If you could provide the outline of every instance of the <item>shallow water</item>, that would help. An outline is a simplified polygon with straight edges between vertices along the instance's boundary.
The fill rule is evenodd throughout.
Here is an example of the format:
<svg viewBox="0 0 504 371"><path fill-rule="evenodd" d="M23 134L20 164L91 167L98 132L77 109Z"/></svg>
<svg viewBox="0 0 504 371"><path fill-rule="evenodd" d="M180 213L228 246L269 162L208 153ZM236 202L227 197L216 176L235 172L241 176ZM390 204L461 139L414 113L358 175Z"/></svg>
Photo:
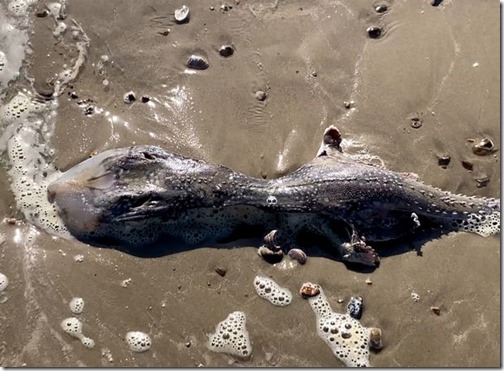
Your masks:
<svg viewBox="0 0 504 371"><path fill-rule="evenodd" d="M303 281L320 282L334 310L344 312L347 299L358 294L364 298L363 325L381 327L384 337L384 350L371 354L370 363L376 366L497 366L500 362L500 254L498 237L486 238L462 233L449 235L423 244L421 257L414 251L386 257L375 273L354 273L338 262L324 257L310 257L306 265L284 270L266 263L257 256L255 240L238 249L238 243L187 251L149 260L52 236L57 222L44 198L47 181L96 152L136 144L153 144L181 154L223 164L248 175L269 178L285 174L315 157L324 128L333 123L343 132L345 151L378 156L391 170L416 172L425 182L456 193L500 197L500 154L479 157L473 154L468 139L499 138L499 18L496 5L488 1L444 1L436 8L428 2L387 2L388 11L379 15L374 10L375 3L367 1L333 1L312 5L305 2L242 1L223 12L220 3L187 2L192 14L188 24L176 24L172 13L183 3L160 1L95 1L91 7L86 1L66 1L66 33L54 36L56 21L51 15L41 19L34 14L50 2L35 2L24 10L22 1L0 3L0 48L9 63L0 73L1 112L19 91L29 97L48 89L46 81L55 77L62 88L60 98L37 106L37 115L2 118L0 148L3 152L0 182L0 217L16 218L15 224L0 224L0 271L9 278L9 286L0 296L0 364L6 366L223 366L234 363L252 366L342 366L317 336L314 316L307 303L296 294ZM210 351L205 344L215 325L235 310L245 311L253 350L252 357L244 362ZM256 295L252 279L257 275L268 275L295 294L291 306L276 308ZM86 302L81 318L84 333L97 343L91 351L62 331L60 321L72 315L67 305L73 297L82 297ZM127 331L149 332L153 347L145 353L132 353L124 341ZM184 63L193 52L208 57L209 69L189 72ZM367 38L366 28L377 25L385 30L380 39ZM236 51L229 59L219 56L220 45L231 43ZM125 105L122 95L134 90L137 101ZM438 165L438 154L452 158L446 169ZM481 188L475 179L487 176L491 181ZM19 78L15 78L25 49L27 53ZM411 128L412 117L421 119L421 128ZM264 102L255 98L258 89L267 93ZM86 60L78 69L79 55L86 51ZM224 278L214 271L217 267L227 268ZM461 161L472 162L473 171L463 168ZM442 315L433 315L430 306L439 306ZM411 299L412 291L420 295L418 303ZM83 30L72 29L74 19ZM71 79L71 68L80 73ZM83 254L81 263L73 258ZM131 277L130 285L120 284ZM348 110L343 102L353 102Z"/></svg>

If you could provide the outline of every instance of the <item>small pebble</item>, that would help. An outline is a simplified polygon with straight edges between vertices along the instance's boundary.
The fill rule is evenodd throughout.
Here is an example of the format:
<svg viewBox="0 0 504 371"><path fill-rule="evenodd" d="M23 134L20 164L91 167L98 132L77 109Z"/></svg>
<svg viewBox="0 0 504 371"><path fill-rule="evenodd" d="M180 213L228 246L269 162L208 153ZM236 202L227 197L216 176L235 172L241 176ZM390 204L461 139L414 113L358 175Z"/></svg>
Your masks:
<svg viewBox="0 0 504 371"><path fill-rule="evenodd" d="M219 53L221 56L226 58L232 56L234 53L234 49L232 45L224 45L219 49Z"/></svg>
<svg viewBox="0 0 504 371"><path fill-rule="evenodd" d="M449 164L451 160L450 156L446 155L438 155L438 165L444 168L446 168Z"/></svg>
<svg viewBox="0 0 504 371"><path fill-rule="evenodd" d="M369 37L369 38L376 39L382 36L382 30L378 27L372 26L374 27L370 27L367 29L367 33Z"/></svg>
<svg viewBox="0 0 504 371"><path fill-rule="evenodd" d="M259 101L265 101L267 97L267 95L265 91L259 90L255 93L255 98Z"/></svg>
<svg viewBox="0 0 504 371"><path fill-rule="evenodd" d="M366 284L371 285L372 285L373 282L372 281L370 278L367 278L365 281Z"/></svg>
<svg viewBox="0 0 504 371"><path fill-rule="evenodd" d="M414 292L412 292L411 295L411 297L414 302L418 302L420 299L420 298L419 294L418 294Z"/></svg>
<svg viewBox="0 0 504 371"><path fill-rule="evenodd" d="M123 97L123 99L124 103L129 104L133 103L136 99L136 96L134 92L132 91L128 91L130 92L125 93Z"/></svg>
<svg viewBox="0 0 504 371"><path fill-rule="evenodd" d="M477 183L477 188L482 188L486 186L487 186L490 181L490 179L487 175L483 174L480 175L474 178Z"/></svg>
<svg viewBox="0 0 504 371"><path fill-rule="evenodd" d="M185 344L185 345L188 349L191 345L191 341L187 341Z"/></svg>
<svg viewBox="0 0 504 371"><path fill-rule="evenodd" d="M467 170L472 171L474 166L472 162L465 160L462 161L462 166Z"/></svg>
<svg viewBox="0 0 504 371"><path fill-rule="evenodd" d="M410 119L411 121L411 127L417 129L421 127L423 123L423 122L420 118L416 117L414 117Z"/></svg>
<svg viewBox="0 0 504 371"><path fill-rule="evenodd" d="M77 93L73 92L70 92L69 94L70 98L75 99L79 98L78 97Z"/></svg>
<svg viewBox="0 0 504 371"><path fill-rule="evenodd" d="M222 277L224 277L226 275L227 271L228 270L224 267L217 267L216 269L215 267L215 272L221 276Z"/></svg>
<svg viewBox="0 0 504 371"><path fill-rule="evenodd" d="M344 106L346 109L350 109L354 107L355 103L354 101L344 101Z"/></svg>
<svg viewBox="0 0 504 371"><path fill-rule="evenodd" d="M388 9L389 8L385 5L378 5L375 7L375 11L378 13L383 13L387 11Z"/></svg>
<svg viewBox="0 0 504 371"><path fill-rule="evenodd" d="M168 30L165 30L157 33L163 36L168 36L170 34L171 30L170 29L166 29Z"/></svg>
<svg viewBox="0 0 504 371"><path fill-rule="evenodd" d="M494 151L494 145L492 140L488 138L484 138L478 143L473 146L473 153L480 156L488 155Z"/></svg>
<svg viewBox="0 0 504 371"><path fill-rule="evenodd" d="M126 279L121 282L121 286L126 288L127 287L131 284L132 280L133 279L129 278L127 279Z"/></svg>
<svg viewBox="0 0 504 371"><path fill-rule="evenodd" d="M50 13L48 11L44 9L45 10L40 10L35 13L36 17L43 18L48 17L46 16Z"/></svg>
<svg viewBox="0 0 504 371"><path fill-rule="evenodd" d="M432 312L438 316L439 316L441 311L440 312L440 308L435 306L431 306L431 308Z"/></svg>
<svg viewBox="0 0 504 371"><path fill-rule="evenodd" d="M141 98L141 102L144 103L146 103L150 101L150 98L147 96L142 96Z"/></svg>
<svg viewBox="0 0 504 371"><path fill-rule="evenodd" d="M431 5L435 7L439 6L442 2L444 0L432 0Z"/></svg>

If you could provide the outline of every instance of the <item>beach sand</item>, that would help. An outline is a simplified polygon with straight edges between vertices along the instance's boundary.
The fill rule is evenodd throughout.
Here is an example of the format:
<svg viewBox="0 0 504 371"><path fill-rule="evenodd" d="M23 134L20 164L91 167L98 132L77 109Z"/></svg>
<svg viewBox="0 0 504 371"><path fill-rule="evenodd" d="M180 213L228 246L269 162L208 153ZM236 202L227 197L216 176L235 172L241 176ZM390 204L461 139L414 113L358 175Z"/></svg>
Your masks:
<svg viewBox="0 0 504 371"><path fill-rule="evenodd" d="M468 139L491 138L500 151L500 67L499 10L496 2L459 0L432 6L430 1L244 1L231 2L225 11L217 1L188 1L190 22L176 25L172 13L184 3L177 1L68 1L66 23L75 18L90 39L89 55L81 73L60 98L55 131L51 141L56 166L63 171L99 151L136 144L153 144L177 153L225 165L250 176L274 178L294 170L314 157L325 128L333 123L342 131L344 151L378 156L390 170L417 173L422 181L452 192L500 198L500 154L476 156ZM10 284L0 298L0 365L5 366L269 366L343 366L316 334L315 317L307 302L297 294L302 283L309 281L321 284L335 311L344 312L349 297L359 295L364 298L363 326L382 328L384 348L369 357L372 366L388 367L433 366L467 367L500 366L500 236L487 238L465 233L455 233L424 243L418 255L414 237L404 253L383 257L379 268L370 273L354 272L336 260L309 255L307 265L284 270L263 261L257 254L258 240L184 251L156 258L140 258L122 252L49 236L26 223L17 209L4 168L0 168L0 216L19 218L18 224L1 223L0 271L9 278ZM32 12L31 54L26 67L40 91L45 82L76 56L75 46L58 43L52 35L54 20L33 15L46 3L40 0ZM253 348L252 358L243 361L208 350L206 337L231 311L244 311ZM256 295L252 281L257 274L269 276L295 294L291 306L275 307ZM91 350L61 330L60 322L71 315L67 303L74 297L84 298L83 332L97 343ZM152 337L152 349L143 353L132 353L124 341L127 331L144 331ZM187 73L185 62L192 53L202 53L209 60L209 69ZM232 57L222 58L217 50L226 43L236 48ZM366 31L371 26L382 27L382 37L372 40ZM96 112L87 116L78 101L89 99ZM123 103L123 95L132 89L138 99L132 104ZM446 169L438 165L438 155L451 157ZM389 7L385 13L377 13L374 8L381 3ZM255 98L258 89L267 93L264 102ZM481 188L476 180L486 176L491 180ZM421 127L413 129L411 118L421 119ZM227 269L224 278L215 272L216 266ZM473 171L466 170L461 161L472 162ZM439 317L431 311L431 305L441 308ZM420 296L418 303L411 299L412 292ZM155 104L141 103L143 95ZM130 284L123 288L121 281L131 278ZM82 263L73 259L82 253Z"/></svg>

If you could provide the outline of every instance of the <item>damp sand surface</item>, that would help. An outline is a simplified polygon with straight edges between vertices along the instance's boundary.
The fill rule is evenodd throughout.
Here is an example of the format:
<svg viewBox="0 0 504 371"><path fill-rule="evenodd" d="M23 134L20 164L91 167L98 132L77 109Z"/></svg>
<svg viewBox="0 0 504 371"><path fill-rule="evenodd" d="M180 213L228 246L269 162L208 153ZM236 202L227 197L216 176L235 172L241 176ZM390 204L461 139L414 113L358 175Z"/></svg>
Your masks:
<svg viewBox="0 0 504 371"><path fill-rule="evenodd" d="M98 151L135 144L153 144L181 154L223 164L251 176L273 178L293 170L315 157L324 128L334 123L344 135L344 150L378 155L391 170L417 173L425 182L456 193L500 197L500 155L475 156L467 139L488 138L499 144L499 12L495 1L444 1L435 8L430 1L387 1L388 11L377 14L371 1L331 1L319 3L271 1L233 2L223 11L221 2L186 1L191 11L189 23L176 24L172 13L184 4L174 1L67 1L67 18L77 20L90 39L89 57L77 80L61 95L54 135L51 139L55 165L63 171ZM382 328L384 349L369 358L373 366L500 366L500 259L499 236L485 238L461 232L423 243L420 254L414 250L419 241L404 241L404 253L384 257L379 268L370 273L352 271L332 258L309 256L307 264L284 271L261 260L257 254L258 239L201 248L154 258L141 258L112 249L89 246L79 242L54 238L22 221L2 167L0 179L0 216L20 218L18 224L1 224L0 267L11 283L0 299L0 365L5 366L285 366L343 366L316 335L315 318L307 302L295 294L307 280L321 284L334 310L343 312L350 296L364 297L363 326ZM41 0L32 12L31 55L26 66L38 89L76 55L75 48L56 42L52 35L53 19L36 17L33 11L44 8ZM242 361L206 348L207 335L232 311L244 311L253 349L252 357ZM258 275L269 276L294 293L292 304L277 308L256 295L252 280ZM60 321L72 315L67 305L74 296L84 298L83 332L97 344L90 350L61 330ZM133 354L124 340L128 330L148 333L152 340L151 350ZM184 63L196 52L209 60L209 69L189 72ZM231 44L236 52L226 59L218 54L223 44ZM384 30L378 39L369 38L366 30L373 25ZM137 100L130 105L123 102L124 92L135 91ZM450 156L446 169L438 165L438 156ZM266 100L257 100L256 91L266 92ZM482 188L475 179L490 179ZM440 307L439 317L430 310L432 306ZM463 161L474 165L471 171L461 165ZM411 293L418 293L420 301L412 300ZM225 268L224 277L215 268Z"/></svg>

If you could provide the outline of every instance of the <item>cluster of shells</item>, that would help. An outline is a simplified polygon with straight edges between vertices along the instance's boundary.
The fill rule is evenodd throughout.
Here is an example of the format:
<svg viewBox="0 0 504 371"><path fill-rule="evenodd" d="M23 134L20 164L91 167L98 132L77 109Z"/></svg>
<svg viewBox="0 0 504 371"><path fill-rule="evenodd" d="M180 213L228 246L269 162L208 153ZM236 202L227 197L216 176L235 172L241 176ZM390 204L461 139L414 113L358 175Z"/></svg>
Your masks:
<svg viewBox="0 0 504 371"><path fill-rule="evenodd" d="M262 257L266 261L272 264L278 263L282 261L284 257L284 253L281 246L278 241L279 237L279 230L273 230L264 237L263 242L264 243L258 250L258 255ZM300 249L296 248L293 248L288 251L287 255L293 260L297 262L302 265L306 263L307 257L306 253Z"/></svg>

